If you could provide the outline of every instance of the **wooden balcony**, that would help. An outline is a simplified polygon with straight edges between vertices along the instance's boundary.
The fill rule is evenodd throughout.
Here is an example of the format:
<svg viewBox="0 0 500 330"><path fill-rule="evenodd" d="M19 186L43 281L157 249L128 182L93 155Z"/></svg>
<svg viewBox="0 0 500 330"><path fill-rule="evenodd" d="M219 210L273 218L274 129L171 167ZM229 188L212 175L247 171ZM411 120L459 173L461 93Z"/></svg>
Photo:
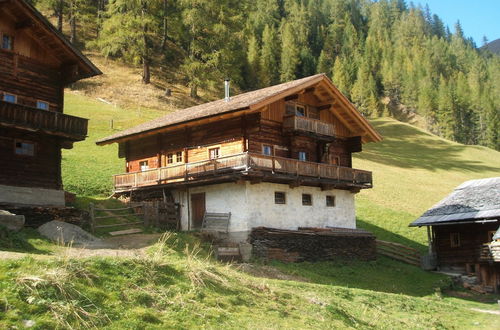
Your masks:
<svg viewBox="0 0 500 330"><path fill-rule="evenodd" d="M250 153L239 154L222 157L216 159L152 169L140 172L135 172L115 175L113 179L115 191L119 192L141 187L162 184L179 183L188 182L212 176L220 176L230 173L239 173L243 175L265 175L269 178L278 177L285 179L293 179L302 180L313 179L317 182L328 184L337 184L348 187L367 188L372 188L372 172L326 164L300 161L295 159L276 157Z"/></svg>
<svg viewBox="0 0 500 330"><path fill-rule="evenodd" d="M64 137L74 141L84 140L87 134L88 119L68 115L61 113L33 108L8 102L0 101L0 125L9 126L18 128L45 132L45 133Z"/></svg>
<svg viewBox="0 0 500 330"><path fill-rule="evenodd" d="M335 136L335 130L333 125L323 122L319 120L300 116L291 115L284 118L283 126L286 131L295 131L307 133L327 137L331 137Z"/></svg>

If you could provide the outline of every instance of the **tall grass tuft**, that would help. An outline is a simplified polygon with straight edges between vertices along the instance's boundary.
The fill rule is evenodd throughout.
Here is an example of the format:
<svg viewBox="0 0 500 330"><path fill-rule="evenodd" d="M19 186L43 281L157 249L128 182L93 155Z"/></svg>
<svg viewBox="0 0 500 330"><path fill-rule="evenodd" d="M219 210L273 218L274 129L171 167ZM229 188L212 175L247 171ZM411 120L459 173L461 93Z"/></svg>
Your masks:
<svg viewBox="0 0 500 330"><path fill-rule="evenodd" d="M96 276L90 273L78 262L70 262L68 258L67 260L57 267L41 269L39 275L21 275L17 277L16 282L21 297L28 303L49 311L52 315L54 320L58 326L71 329L76 328L95 328L104 325L110 321L109 317L99 309L87 295L79 289L76 283L78 279L84 279L88 286L93 286L93 282Z"/></svg>

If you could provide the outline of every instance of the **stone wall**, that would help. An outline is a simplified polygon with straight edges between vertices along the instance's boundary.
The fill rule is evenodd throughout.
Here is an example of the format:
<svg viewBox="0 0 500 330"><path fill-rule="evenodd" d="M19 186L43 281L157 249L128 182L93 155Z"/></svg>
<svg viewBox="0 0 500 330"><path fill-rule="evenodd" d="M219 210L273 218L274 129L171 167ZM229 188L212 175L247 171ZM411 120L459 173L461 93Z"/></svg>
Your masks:
<svg viewBox="0 0 500 330"><path fill-rule="evenodd" d="M340 259L376 260L376 244L374 235L364 230L348 230L340 228L324 229L310 228L296 231L288 230L281 230L270 228L260 227L252 230L250 237L250 241L253 246L253 255L268 260L279 260L285 262L316 261L322 261Z"/></svg>

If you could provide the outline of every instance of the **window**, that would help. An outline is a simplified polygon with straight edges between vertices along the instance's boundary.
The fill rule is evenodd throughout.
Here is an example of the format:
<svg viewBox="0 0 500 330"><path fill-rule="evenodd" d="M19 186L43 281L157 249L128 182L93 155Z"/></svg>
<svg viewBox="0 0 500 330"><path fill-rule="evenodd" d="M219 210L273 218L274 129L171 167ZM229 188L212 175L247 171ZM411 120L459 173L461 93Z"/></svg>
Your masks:
<svg viewBox="0 0 500 330"><path fill-rule="evenodd" d="M148 163L147 159L146 161L142 161L139 163L140 167L141 172L142 171L145 171L149 169Z"/></svg>
<svg viewBox="0 0 500 330"><path fill-rule="evenodd" d="M275 204L286 204L286 194L283 192L275 192Z"/></svg>
<svg viewBox="0 0 500 330"><path fill-rule="evenodd" d="M487 241L488 243L493 241L493 238L496 232L495 230L491 230L493 231L488 231L487 236Z"/></svg>
<svg viewBox="0 0 500 330"><path fill-rule="evenodd" d="M13 37L9 35L3 34L2 39L2 44L1 44L3 49L9 50L13 50Z"/></svg>
<svg viewBox="0 0 500 330"><path fill-rule="evenodd" d="M263 145L262 148L262 152L264 155L271 156L273 155L273 147L270 145Z"/></svg>
<svg viewBox="0 0 500 330"><path fill-rule="evenodd" d="M167 153L167 162L168 164L172 164L173 162L173 153L169 153L168 155Z"/></svg>
<svg viewBox="0 0 500 330"><path fill-rule="evenodd" d="M307 161L307 153L303 151L300 151L298 154L298 159L301 161Z"/></svg>
<svg viewBox="0 0 500 330"><path fill-rule="evenodd" d="M451 233L450 236L450 246L453 247L459 247L461 245L460 238L460 233Z"/></svg>
<svg viewBox="0 0 500 330"><path fill-rule="evenodd" d="M286 106L285 110L287 115L295 115L295 105L293 104L286 104Z"/></svg>
<svg viewBox="0 0 500 330"><path fill-rule="evenodd" d="M302 205L308 206L312 206L312 195L310 194L302 194Z"/></svg>
<svg viewBox="0 0 500 330"><path fill-rule="evenodd" d="M49 110L49 104L47 102L41 101L37 101L36 106L39 109L45 110Z"/></svg>
<svg viewBox="0 0 500 330"><path fill-rule="evenodd" d="M329 207L335 207L335 196L331 195L327 195L329 196L326 196L326 206Z"/></svg>
<svg viewBox="0 0 500 330"><path fill-rule="evenodd" d="M306 111L305 107L301 105L297 105L296 108L296 115L299 116L306 116Z"/></svg>
<svg viewBox="0 0 500 330"><path fill-rule="evenodd" d="M5 93L4 92L3 99L4 101L13 103L17 103L17 99L16 95Z"/></svg>
<svg viewBox="0 0 500 330"><path fill-rule="evenodd" d="M183 158L182 153L181 151L177 152L176 153L176 162L183 162Z"/></svg>
<svg viewBox="0 0 500 330"><path fill-rule="evenodd" d="M34 143L27 142L15 141L15 154L19 155L28 156L34 156L35 151L34 144Z"/></svg>
<svg viewBox="0 0 500 330"><path fill-rule="evenodd" d="M210 148L209 151L209 158L211 159L215 159L219 157L220 155L220 148Z"/></svg>

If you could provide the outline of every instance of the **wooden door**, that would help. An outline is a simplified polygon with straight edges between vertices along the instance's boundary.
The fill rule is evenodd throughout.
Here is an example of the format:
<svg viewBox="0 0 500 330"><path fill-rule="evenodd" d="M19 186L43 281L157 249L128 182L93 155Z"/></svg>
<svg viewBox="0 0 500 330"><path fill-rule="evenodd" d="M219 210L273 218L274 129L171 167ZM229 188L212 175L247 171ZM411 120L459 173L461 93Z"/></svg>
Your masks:
<svg viewBox="0 0 500 330"><path fill-rule="evenodd" d="M205 212L205 193L197 193L191 195L191 203L192 217L191 215L192 221L192 228L194 229L201 228L202 224L203 217Z"/></svg>

